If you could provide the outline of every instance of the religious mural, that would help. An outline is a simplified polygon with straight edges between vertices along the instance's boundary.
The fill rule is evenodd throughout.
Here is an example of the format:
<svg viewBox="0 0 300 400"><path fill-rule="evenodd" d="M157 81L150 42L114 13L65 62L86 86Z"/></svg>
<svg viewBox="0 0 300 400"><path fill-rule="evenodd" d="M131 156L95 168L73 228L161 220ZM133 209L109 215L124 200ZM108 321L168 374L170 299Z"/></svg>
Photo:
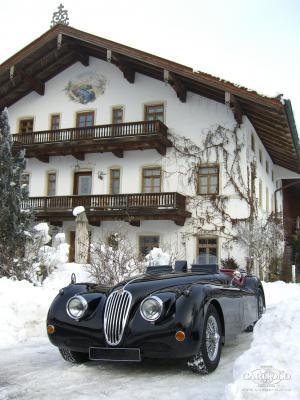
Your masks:
<svg viewBox="0 0 300 400"><path fill-rule="evenodd" d="M85 72L76 76L76 77L69 81L64 90L70 100L78 103L85 104L95 101L96 98L100 96L105 92L106 84L106 78L102 75L92 72Z"/></svg>

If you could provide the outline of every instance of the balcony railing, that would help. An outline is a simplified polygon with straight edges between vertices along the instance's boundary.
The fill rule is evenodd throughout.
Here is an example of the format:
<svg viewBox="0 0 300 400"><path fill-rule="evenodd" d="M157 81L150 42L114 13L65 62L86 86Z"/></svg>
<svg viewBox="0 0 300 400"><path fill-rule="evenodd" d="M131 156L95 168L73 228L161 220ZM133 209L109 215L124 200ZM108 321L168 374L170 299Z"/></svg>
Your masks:
<svg viewBox="0 0 300 400"><path fill-rule="evenodd" d="M126 123L103 125L97 125L89 127L81 127L42 131L38 131L30 133L18 134L13 134L13 142L16 147L26 147L26 157L37 157L42 156L45 161L45 156L60 155L97 152L128 150L156 149L160 152L165 152L165 148L172 145L167 137L168 129L162 122L158 121L143 121Z"/></svg>
<svg viewBox="0 0 300 400"><path fill-rule="evenodd" d="M84 206L90 220L100 220L128 219L141 220L146 219L150 220L163 219L173 219L178 225L183 225L186 217L190 217L190 213L186 211L186 197L176 192L169 192L165 193L146 193L130 194L108 195L70 196L36 197L30 197L28 201L22 206L33 208L36 212L38 219L50 219L56 220L60 218L65 219L72 219L72 208L79 206Z"/></svg>

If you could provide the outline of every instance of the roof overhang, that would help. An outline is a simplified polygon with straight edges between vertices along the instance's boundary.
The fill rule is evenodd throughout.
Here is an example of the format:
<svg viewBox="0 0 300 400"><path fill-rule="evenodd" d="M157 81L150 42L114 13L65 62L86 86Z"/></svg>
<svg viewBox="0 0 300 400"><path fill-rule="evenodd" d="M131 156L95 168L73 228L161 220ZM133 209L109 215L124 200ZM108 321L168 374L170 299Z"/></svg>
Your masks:
<svg viewBox="0 0 300 400"><path fill-rule="evenodd" d="M224 104L228 99L237 121L241 123L241 117L244 113L251 122L271 157L274 163L293 171L300 172L300 158L299 141L290 101L282 102L280 98L267 97L239 86L202 72L195 72L191 68L109 40L95 36L68 26L58 24L0 65L0 108L9 107L30 92L35 91L40 95L44 94L45 83L65 69L79 61L86 67L89 63L89 57L91 56L107 61L108 49L111 53L111 60L122 72L124 76L130 83L134 83L135 73L140 73L162 81L166 80L166 76L178 97L182 102L186 102L186 92L190 91Z"/></svg>

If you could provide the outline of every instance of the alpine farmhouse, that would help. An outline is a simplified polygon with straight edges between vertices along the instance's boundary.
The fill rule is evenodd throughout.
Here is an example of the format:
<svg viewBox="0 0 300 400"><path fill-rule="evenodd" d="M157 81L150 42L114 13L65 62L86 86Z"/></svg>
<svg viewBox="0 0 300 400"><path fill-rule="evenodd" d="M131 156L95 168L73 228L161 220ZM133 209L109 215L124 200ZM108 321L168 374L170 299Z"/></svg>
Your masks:
<svg viewBox="0 0 300 400"><path fill-rule="evenodd" d="M75 221L72 211L76 206L84 206L88 217L92 243L104 235L123 231L142 255L154 247L167 247L191 264L199 254L207 261L215 254L219 260L230 255L242 265L246 264L245 254L236 245L230 246L230 233L234 228L234 221L249 218L256 208L259 217L267 219L272 213L284 218L287 236L292 234L300 211L296 202L298 188L295 184L283 191L281 187L299 179L300 157L298 137L290 101L265 96L179 64L78 30L59 23L0 65L0 109L7 107L15 150L25 148L27 165L22 181L29 186L30 204L35 210L37 220L49 222L53 232L64 231L71 246L70 261L73 256Z"/></svg>

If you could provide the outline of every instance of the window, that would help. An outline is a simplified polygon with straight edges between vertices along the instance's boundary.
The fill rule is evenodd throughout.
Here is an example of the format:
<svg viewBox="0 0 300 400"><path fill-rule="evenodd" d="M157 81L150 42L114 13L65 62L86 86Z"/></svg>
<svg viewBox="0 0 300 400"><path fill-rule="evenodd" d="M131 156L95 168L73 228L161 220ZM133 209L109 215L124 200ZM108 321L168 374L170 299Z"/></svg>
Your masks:
<svg viewBox="0 0 300 400"><path fill-rule="evenodd" d="M142 192L147 193L156 193L161 191L161 169L160 167L156 167L154 168L143 168L142 177Z"/></svg>
<svg viewBox="0 0 300 400"><path fill-rule="evenodd" d="M218 262L218 240L217 238L209 237L202 237L198 239L198 258L197 263L202 264L217 264Z"/></svg>
<svg viewBox="0 0 300 400"><path fill-rule="evenodd" d="M112 110L112 124L119 124L123 122L123 108L121 107L114 107Z"/></svg>
<svg viewBox="0 0 300 400"><path fill-rule="evenodd" d="M146 256L154 247L159 247L159 236L153 236L140 236L139 239L139 251L142 256Z"/></svg>
<svg viewBox="0 0 300 400"><path fill-rule="evenodd" d="M266 169L266 173L269 174L269 164L268 160L266 160L265 169Z"/></svg>
<svg viewBox="0 0 300 400"><path fill-rule="evenodd" d="M51 115L50 124L50 129L52 130L56 130L60 128L60 115L58 114L53 114Z"/></svg>
<svg viewBox="0 0 300 400"><path fill-rule="evenodd" d="M266 212L269 213L269 191L267 186L266 188L266 200L265 198L266 204Z"/></svg>
<svg viewBox="0 0 300 400"><path fill-rule="evenodd" d="M262 151L263 150L259 149L259 160L262 165L263 160Z"/></svg>
<svg viewBox="0 0 300 400"><path fill-rule="evenodd" d="M47 175L47 196L55 196L56 192L56 173L54 172L49 172Z"/></svg>
<svg viewBox="0 0 300 400"><path fill-rule="evenodd" d="M29 133L33 132L33 122L34 122L33 118L27 118L25 119L21 119L19 122L19 133Z"/></svg>
<svg viewBox="0 0 300 400"><path fill-rule="evenodd" d="M74 175L74 185L73 194L76 195L89 195L91 194L92 182L92 172L76 172Z"/></svg>
<svg viewBox="0 0 300 400"><path fill-rule="evenodd" d="M198 194L202 195L211 194L218 194L219 192L219 170L218 166L200 166L199 165L198 170L197 195Z"/></svg>
<svg viewBox="0 0 300 400"><path fill-rule="evenodd" d="M145 121L151 121L158 120L162 122L164 122L164 105L162 104L159 104L155 105L146 105L145 108Z"/></svg>
<svg viewBox="0 0 300 400"><path fill-rule="evenodd" d="M274 182L274 170L272 170L272 182Z"/></svg>
<svg viewBox="0 0 300 400"><path fill-rule="evenodd" d="M93 126L94 124L94 112L92 111L90 112L83 112L77 113L76 124L77 127L86 127Z"/></svg>
<svg viewBox="0 0 300 400"><path fill-rule="evenodd" d="M262 207L262 181L260 178L259 183L259 206Z"/></svg>
<svg viewBox="0 0 300 400"><path fill-rule="evenodd" d="M253 132L251 135L251 148L254 153L255 151L255 138Z"/></svg>
<svg viewBox="0 0 300 400"><path fill-rule="evenodd" d="M110 172L110 193L113 194L119 194L120 192L120 169L111 169Z"/></svg>
<svg viewBox="0 0 300 400"><path fill-rule="evenodd" d="M29 189L29 185L30 175L27 173L23 173L22 175L21 173L20 183L22 187L26 187L28 191Z"/></svg>
<svg viewBox="0 0 300 400"><path fill-rule="evenodd" d="M109 247L111 247L114 251L118 250L119 244L118 235L117 233L115 234L110 234L107 239L107 243Z"/></svg>

